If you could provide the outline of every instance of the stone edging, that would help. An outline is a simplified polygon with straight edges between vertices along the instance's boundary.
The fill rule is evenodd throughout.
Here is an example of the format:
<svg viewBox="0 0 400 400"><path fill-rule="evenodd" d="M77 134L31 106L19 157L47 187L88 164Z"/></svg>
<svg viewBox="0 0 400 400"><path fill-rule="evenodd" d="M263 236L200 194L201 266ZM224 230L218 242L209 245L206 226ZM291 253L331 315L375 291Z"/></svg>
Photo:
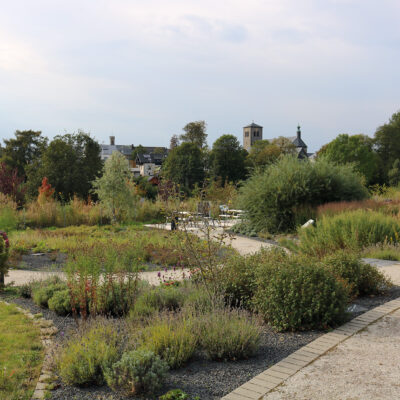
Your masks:
<svg viewBox="0 0 400 400"><path fill-rule="evenodd" d="M53 379L53 373L51 370L51 358L54 342L53 344L52 336L56 334L58 330L54 325L52 320L47 320L42 317L38 318L33 314L29 311L22 308L14 304L4 301L0 301L7 305L12 305L16 306L16 309L22 313L27 317L32 320L34 324L38 325L40 329L41 340L45 350L45 354L44 359L41 370L40 375L33 394L31 400L35 400L44 399L48 383L50 381Z"/></svg>
<svg viewBox="0 0 400 400"><path fill-rule="evenodd" d="M312 363L318 358L335 347L340 343L364 329L371 324L385 316L392 313L400 308L400 298L386 303L371 310L355 318L347 323L304 346L287 357L253 378L222 398L221 400L262 400L266 394L280 385L288 378L304 367Z"/></svg>

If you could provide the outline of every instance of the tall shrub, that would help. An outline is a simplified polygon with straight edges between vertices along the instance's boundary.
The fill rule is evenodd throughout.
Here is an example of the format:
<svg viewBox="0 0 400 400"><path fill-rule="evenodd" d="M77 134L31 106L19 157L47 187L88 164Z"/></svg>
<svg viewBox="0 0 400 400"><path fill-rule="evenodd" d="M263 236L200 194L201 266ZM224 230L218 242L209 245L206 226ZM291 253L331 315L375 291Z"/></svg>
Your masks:
<svg viewBox="0 0 400 400"><path fill-rule="evenodd" d="M258 231L268 231L272 233L293 230L296 223L296 211L301 209L303 213L307 206L311 208L327 202L338 201L360 200L368 197L368 192L364 185L361 177L348 165L336 165L326 160L322 159L312 162L308 160L299 160L292 156L284 156L265 170L252 176L241 188L239 200L240 206L246 211L246 215L251 225Z"/></svg>

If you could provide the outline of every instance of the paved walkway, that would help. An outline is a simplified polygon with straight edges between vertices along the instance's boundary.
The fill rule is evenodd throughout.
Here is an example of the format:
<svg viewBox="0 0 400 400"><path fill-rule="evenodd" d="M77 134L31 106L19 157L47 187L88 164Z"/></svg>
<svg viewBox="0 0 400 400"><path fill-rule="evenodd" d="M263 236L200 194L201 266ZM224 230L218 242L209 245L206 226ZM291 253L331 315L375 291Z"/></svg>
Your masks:
<svg viewBox="0 0 400 400"><path fill-rule="evenodd" d="M11 270L8 274L5 279L5 283L9 284L14 281L14 285L18 286L34 281L43 280L56 275L63 279L67 278L64 272L54 272L19 270ZM143 280L147 280L150 284L154 285L158 285L160 283L160 279L156 270L151 272L140 272L139 277ZM183 270L175 271L171 270L166 272L162 272L162 277L165 277L166 280L170 279L173 280L182 280L185 273L187 277L190 271L188 270L181 271Z"/></svg>
<svg viewBox="0 0 400 400"><path fill-rule="evenodd" d="M320 400L389 400L400 399L400 301L396 300L371 310L332 332L321 337L314 342L304 347L224 397L228 400ZM364 259L387 274L396 285L400 285L400 263L389 262L384 260Z"/></svg>
<svg viewBox="0 0 400 400"><path fill-rule="evenodd" d="M259 240L244 237L236 235L230 235L225 241L225 245L230 245L242 255L246 255L254 253L258 251L262 248L270 248L274 246L273 244ZM238 221L222 221L219 225L215 227L214 232L214 236L218 236L220 234L224 232L224 228L230 227ZM149 224L145 227L157 229L170 230L170 224L157 224L151 225ZM205 237L200 230L194 227L192 228L188 228L188 231L201 237Z"/></svg>

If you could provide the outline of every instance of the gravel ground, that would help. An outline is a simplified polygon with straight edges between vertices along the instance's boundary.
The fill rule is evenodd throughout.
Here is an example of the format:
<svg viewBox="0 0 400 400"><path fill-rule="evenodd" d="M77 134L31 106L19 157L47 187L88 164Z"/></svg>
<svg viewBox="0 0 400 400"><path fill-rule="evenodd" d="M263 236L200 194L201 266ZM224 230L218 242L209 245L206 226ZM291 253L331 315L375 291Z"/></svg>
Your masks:
<svg viewBox="0 0 400 400"><path fill-rule="evenodd" d="M169 372L169 377L163 392L175 388L179 388L192 395L198 395L201 400L214 400L220 398L253 377L318 337L324 333L320 331L294 332L277 333L269 327L264 327L260 348L256 356L248 360L233 362L214 362L206 360L201 354L197 354L183 369ZM60 381L60 387L52 393L51 399L56 400L66 399L85 400L113 400L122 398L115 394L106 387L77 388L63 385ZM14 302L23 307L30 310L34 313L42 312L46 319L52 319L60 331L55 338L60 344L64 337L68 337L68 331L75 328L75 321L70 317L60 317L51 311L37 307L30 299L15 298L7 300ZM400 287L395 286L385 296L366 297L357 299L353 304L362 307L363 311L352 313L352 318L368 310L400 296Z"/></svg>

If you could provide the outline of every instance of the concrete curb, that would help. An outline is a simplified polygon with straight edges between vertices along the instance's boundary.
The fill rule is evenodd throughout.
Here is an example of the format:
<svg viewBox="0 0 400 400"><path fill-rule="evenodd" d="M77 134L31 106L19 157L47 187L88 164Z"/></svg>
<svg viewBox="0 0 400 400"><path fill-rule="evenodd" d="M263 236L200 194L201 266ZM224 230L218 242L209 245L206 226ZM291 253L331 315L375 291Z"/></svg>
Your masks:
<svg viewBox="0 0 400 400"><path fill-rule="evenodd" d="M32 320L34 324L38 325L40 328L41 340L45 350L45 354L39 378L32 396L30 400L37 400L45 398L47 387L49 380L53 379L54 375L51 369L51 360L54 344L52 338L59 330L54 326L53 321L44 319L43 317L37 318L31 312L11 303L1 300L0 301L7 305L14 305L16 309Z"/></svg>
<svg viewBox="0 0 400 400"><path fill-rule="evenodd" d="M266 394L280 385L288 378L304 367L310 364L327 352L333 349L339 344L383 317L394 312L400 308L400 298L386 303L371 310L355 318L347 323L304 346L287 357L247 382L222 398L222 400L261 400L265 398Z"/></svg>

